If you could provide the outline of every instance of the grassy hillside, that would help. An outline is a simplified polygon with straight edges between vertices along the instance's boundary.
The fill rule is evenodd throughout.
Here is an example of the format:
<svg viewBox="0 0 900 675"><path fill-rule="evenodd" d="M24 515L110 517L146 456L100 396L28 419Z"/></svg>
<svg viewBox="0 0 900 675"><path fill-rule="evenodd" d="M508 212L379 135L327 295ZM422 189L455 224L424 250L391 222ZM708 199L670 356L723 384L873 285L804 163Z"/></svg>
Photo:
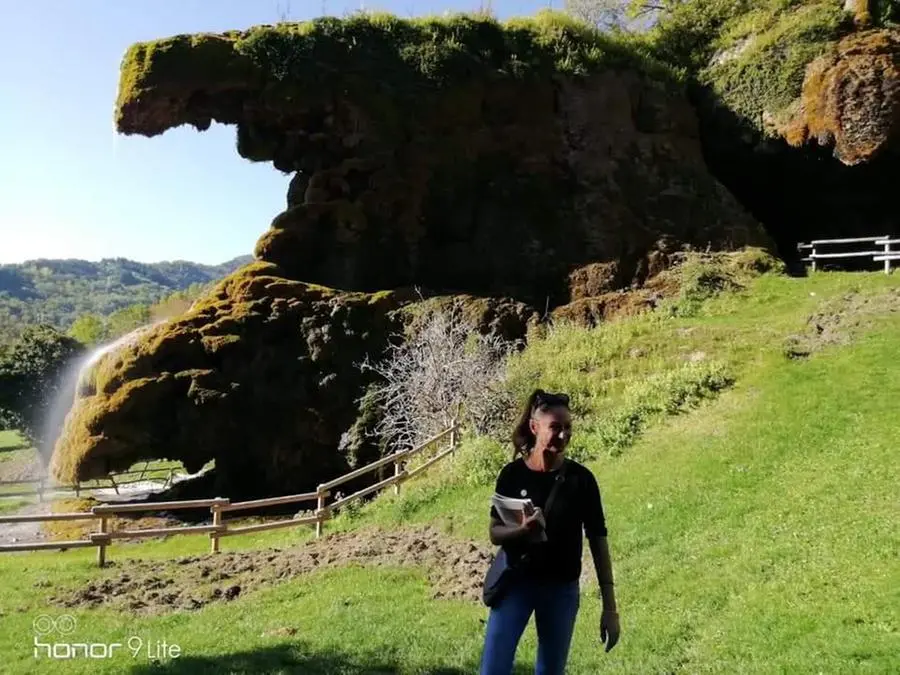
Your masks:
<svg viewBox="0 0 900 675"><path fill-rule="evenodd" d="M895 357L900 318L900 280L880 274L821 274L808 279L763 276L746 289L699 303L687 297L655 314L588 331L564 328L532 344L512 367L513 381L571 391L579 407L576 451L598 476L607 511L623 629L622 642L606 655L597 644L598 604L591 579L585 586L570 666L571 673L890 673L900 671L900 597L896 490L900 369ZM335 566L258 590L245 585L236 600L212 603L200 610L153 615L110 609L61 608L47 602L58 591L132 572L134 557L155 560L155 575L175 580L196 562L162 564L176 554L201 554L209 544L200 536L111 548L111 569L95 570L91 551L0 556L5 591L0 602L0 650L7 673L34 672L32 621L40 614L72 614L79 622L72 638L126 642L130 636L179 644L183 656L158 666L128 653L108 661L41 662L41 672L135 672L472 673L480 655L486 610L475 602L430 598L433 590L422 568ZM350 533L381 526L397 531L428 523L452 538L485 542L491 471L504 458L491 442L470 443L439 471L328 525L326 531ZM306 530L225 539L224 551L296 544L311 536ZM534 660L535 634L530 625L518 653L522 674ZM265 555L253 563L265 570Z"/></svg>
<svg viewBox="0 0 900 675"><path fill-rule="evenodd" d="M176 261L147 264L119 258L92 262L80 260L58 260L40 259L18 264L0 265L0 328L12 324L47 323L65 331L79 315L87 313L106 315L130 305L154 303L175 291L182 290L196 284L205 284L219 279L250 260L251 256L243 256L218 265L204 265L183 261Z"/></svg>

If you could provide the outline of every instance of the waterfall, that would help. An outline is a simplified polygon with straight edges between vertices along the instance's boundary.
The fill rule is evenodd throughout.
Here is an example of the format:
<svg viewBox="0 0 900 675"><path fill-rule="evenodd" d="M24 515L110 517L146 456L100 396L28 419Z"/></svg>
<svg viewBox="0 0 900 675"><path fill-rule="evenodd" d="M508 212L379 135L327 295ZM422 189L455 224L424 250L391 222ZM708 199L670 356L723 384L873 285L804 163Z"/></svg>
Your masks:
<svg viewBox="0 0 900 675"><path fill-rule="evenodd" d="M96 393L92 379L93 371L106 357L110 357L135 344L143 335L165 321L158 321L138 328L109 343L97 347L87 354L70 365L64 376L45 424L46 447L41 449L45 462L48 462L53 451L60 447L66 436L70 425L84 403Z"/></svg>

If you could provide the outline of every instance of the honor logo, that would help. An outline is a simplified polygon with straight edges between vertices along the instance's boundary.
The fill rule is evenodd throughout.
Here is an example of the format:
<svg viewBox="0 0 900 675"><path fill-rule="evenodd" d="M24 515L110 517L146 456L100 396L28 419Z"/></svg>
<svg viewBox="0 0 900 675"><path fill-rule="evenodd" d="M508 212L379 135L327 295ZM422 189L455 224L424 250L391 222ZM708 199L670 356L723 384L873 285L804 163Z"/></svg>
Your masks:
<svg viewBox="0 0 900 675"><path fill-rule="evenodd" d="M67 635L75 631L76 621L72 615L63 615L55 619L47 615L40 615L33 621L34 637L34 645L33 654L35 659L73 659L77 658L100 659L108 659L114 656L117 650L131 653L132 659L144 654L149 659L157 660L178 658L181 654L180 646L168 643L164 640L149 641L137 636L131 636L125 643L79 642L58 642L51 639L51 634Z"/></svg>

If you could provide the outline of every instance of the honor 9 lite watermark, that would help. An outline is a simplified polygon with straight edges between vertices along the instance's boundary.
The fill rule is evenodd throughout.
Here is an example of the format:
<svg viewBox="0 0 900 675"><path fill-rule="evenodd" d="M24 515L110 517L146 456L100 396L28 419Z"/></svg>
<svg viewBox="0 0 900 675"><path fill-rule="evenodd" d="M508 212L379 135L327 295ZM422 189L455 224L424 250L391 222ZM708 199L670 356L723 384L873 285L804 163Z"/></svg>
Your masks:
<svg viewBox="0 0 900 675"><path fill-rule="evenodd" d="M48 615L40 615L33 621L34 637L33 655L35 659L44 659L61 660L82 658L87 659L109 659L119 655L129 655L134 659L145 658L158 661L176 659L182 654L180 646L161 640L149 640L136 636L131 636L124 642L94 642L74 639L73 634L76 628L76 619L70 615L63 615L55 618Z"/></svg>

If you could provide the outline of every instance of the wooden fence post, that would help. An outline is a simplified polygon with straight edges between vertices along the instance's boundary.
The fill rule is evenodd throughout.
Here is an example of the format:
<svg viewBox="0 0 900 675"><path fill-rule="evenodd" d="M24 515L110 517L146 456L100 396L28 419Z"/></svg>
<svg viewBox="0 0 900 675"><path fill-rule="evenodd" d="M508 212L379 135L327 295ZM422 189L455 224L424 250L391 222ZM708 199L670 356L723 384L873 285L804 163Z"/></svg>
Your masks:
<svg viewBox="0 0 900 675"><path fill-rule="evenodd" d="M394 475L395 477L399 476L402 470L401 467L401 462L398 458L394 463ZM393 484L393 489L394 495L399 495L400 489L400 485L399 480Z"/></svg>
<svg viewBox="0 0 900 675"><path fill-rule="evenodd" d="M885 274L890 274L891 268L891 261L889 256L891 252L890 235L889 234L887 240L884 245L884 253L885 257L884 264L884 270Z"/></svg>
<svg viewBox="0 0 900 675"><path fill-rule="evenodd" d="M217 504L213 504L210 508L212 513L212 524L216 527L221 527L222 523L222 516L221 505ZM220 549L219 529L210 533L211 553L218 553Z"/></svg>
<svg viewBox="0 0 900 675"><path fill-rule="evenodd" d="M108 537L101 538L98 548L98 566L102 568L105 566L106 556L106 547L109 541ZM101 514L98 533L101 535L107 535L107 516Z"/></svg>
<svg viewBox="0 0 900 675"><path fill-rule="evenodd" d="M324 491L320 484L317 488L317 507L316 514L317 518L316 525L316 538L320 538L322 531L323 519L324 515L325 497Z"/></svg>
<svg viewBox="0 0 900 675"><path fill-rule="evenodd" d="M813 244L811 248L811 269L814 273L816 270L816 248L814 244Z"/></svg>

